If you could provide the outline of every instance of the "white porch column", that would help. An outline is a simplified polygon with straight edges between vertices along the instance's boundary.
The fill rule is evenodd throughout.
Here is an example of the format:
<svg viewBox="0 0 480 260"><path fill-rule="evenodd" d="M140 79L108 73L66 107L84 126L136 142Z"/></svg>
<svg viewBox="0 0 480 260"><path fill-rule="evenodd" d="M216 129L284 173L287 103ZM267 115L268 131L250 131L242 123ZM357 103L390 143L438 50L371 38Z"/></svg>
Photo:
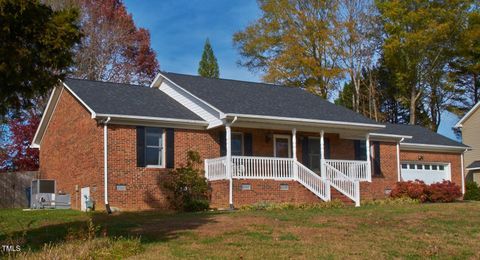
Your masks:
<svg viewBox="0 0 480 260"><path fill-rule="evenodd" d="M297 159L297 149L296 132L296 128L293 128L292 131L292 152L293 152L292 156L293 162L292 166L293 170L293 178L296 179L297 179L297 163L296 165Z"/></svg>
<svg viewBox="0 0 480 260"><path fill-rule="evenodd" d="M461 183L462 193L464 196L465 192L465 177L464 160L464 153L468 150L464 150L466 151L462 152L461 157L461 179L462 177Z"/></svg>
<svg viewBox="0 0 480 260"><path fill-rule="evenodd" d="M367 178L371 183L371 174L372 176L371 169L371 163L370 148L371 150L370 143L369 134L367 134L366 137L366 150L367 168Z"/></svg>
<svg viewBox="0 0 480 260"><path fill-rule="evenodd" d="M325 165L325 161L324 144L324 130L321 130L320 135L320 149L321 157L320 161L321 175L322 177L326 177L325 172L326 170Z"/></svg>
<svg viewBox="0 0 480 260"><path fill-rule="evenodd" d="M226 131L226 160L227 164L226 167L227 175L229 178L229 204L231 209L233 209L233 184L232 167L231 146L231 129L230 124L227 123L225 127Z"/></svg>

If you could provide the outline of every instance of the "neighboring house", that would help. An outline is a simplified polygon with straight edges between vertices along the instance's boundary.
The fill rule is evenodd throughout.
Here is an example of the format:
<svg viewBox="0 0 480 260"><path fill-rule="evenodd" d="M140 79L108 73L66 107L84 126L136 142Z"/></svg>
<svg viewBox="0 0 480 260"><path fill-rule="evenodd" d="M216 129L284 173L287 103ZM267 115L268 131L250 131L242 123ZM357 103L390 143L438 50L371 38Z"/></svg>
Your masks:
<svg viewBox="0 0 480 260"><path fill-rule="evenodd" d="M466 168L466 179L470 181L474 181L478 184L480 184L480 101L454 126L461 131L462 138L462 142L470 147L470 149L464 153L464 160Z"/></svg>
<svg viewBox="0 0 480 260"><path fill-rule="evenodd" d="M167 170L186 164L186 155L189 150L197 150L204 159L203 167L211 188L211 206L216 208L237 207L262 201L300 203L306 203L339 199L359 205L361 200L385 198L398 181L421 179L429 183L448 180L463 186L461 158L466 146L418 126L380 124L340 106L335 105L301 89L267 84L209 78L171 73L162 73L155 79L150 88L105 82L69 79L54 89L33 142L33 146L40 148L40 177L57 181L57 192L71 193L74 208L85 208L85 198L94 199L100 208L104 203L125 210L136 210L168 207L167 194L162 186Z"/></svg>

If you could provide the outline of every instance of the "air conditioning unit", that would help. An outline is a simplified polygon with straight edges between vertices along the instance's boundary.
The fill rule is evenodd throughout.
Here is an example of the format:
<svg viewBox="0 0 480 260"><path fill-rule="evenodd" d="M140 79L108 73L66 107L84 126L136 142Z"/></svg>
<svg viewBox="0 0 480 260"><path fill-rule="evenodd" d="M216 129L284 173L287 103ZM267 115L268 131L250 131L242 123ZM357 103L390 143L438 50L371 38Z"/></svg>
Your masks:
<svg viewBox="0 0 480 260"><path fill-rule="evenodd" d="M55 197L56 185L55 180L48 180L38 179L32 181L31 188L31 203L30 208L34 209L55 208Z"/></svg>

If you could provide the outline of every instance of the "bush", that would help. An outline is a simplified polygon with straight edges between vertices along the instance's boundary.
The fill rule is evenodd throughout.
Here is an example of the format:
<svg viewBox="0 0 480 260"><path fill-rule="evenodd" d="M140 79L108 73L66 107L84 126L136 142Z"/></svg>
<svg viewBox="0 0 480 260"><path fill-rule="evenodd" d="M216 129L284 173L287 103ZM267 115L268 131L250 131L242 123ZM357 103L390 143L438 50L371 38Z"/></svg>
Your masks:
<svg viewBox="0 0 480 260"><path fill-rule="evenodd" d="M465 191L464 200L480 200L480 189L479 185L476 182L470 181L466 183L465 187Z"/></svg>
<svg viewBox="0 0 480 260"><path fill-rule="evenodd" d="M393 190L392 189L391 196L393 198L399 198L406 197L423 202L452 202L461 197L462 194L459 186L449 181L445 181L428 185L422 181L416 180L417 181L398 182Z"/></svg>
<svg viewBox="0 0 480 260"><path fill-rule="evenodd" d="M203 172L198 169L199 164L201 160L198 152L194 151L189 151L187 154L187 165L176 169L169 172L169 176L164 183L164 187L172 194L167 197L172 207L177 210L190 211L202 211L209 208L208 191L208 184L206 178L203 177Z"/></svg>
<svg viewBox="0 0 480 260"><path fill-rule="evenodd" d="M392 205L413 205L418 204L421 202L417 199L413 199L405 196L406 197L391 198L393 197L383 199L375 200L369 200L362 202L363 207L364 206L371 205L375 206Z"/></svg>
<svg viewBox="0 0 480 260"><path fill-rule="evenodd" d="M444 181L440 183L434 183L429 186L429 201L432 202L452 202L461 197L462 196L461 189L459 186L449 181Z"/></svg>
<svg viewBox="0 0 480 260"><path fill-rule="evenodd" d="M426 185L423 181L415 180L417 181L398 182L395 187L391 192L390 196L393 198L397 198L408 197L412 199L418 200L421 202L426 202L428 199L428 185Z"/></svg>
<svg viewBox="0 0 480 260"><path fill-rule="evenodd" d="M295 204L291 203L277 203L269 202L265 201L256 203L249 205L245 205L240 208L240 210L245 211L249 211L264 210L268 211L275 210L289 210L298 209L302 210L321 209L340 208L344 208L345 204L339 200L333 200L333 201L314 203Z"/></svg>

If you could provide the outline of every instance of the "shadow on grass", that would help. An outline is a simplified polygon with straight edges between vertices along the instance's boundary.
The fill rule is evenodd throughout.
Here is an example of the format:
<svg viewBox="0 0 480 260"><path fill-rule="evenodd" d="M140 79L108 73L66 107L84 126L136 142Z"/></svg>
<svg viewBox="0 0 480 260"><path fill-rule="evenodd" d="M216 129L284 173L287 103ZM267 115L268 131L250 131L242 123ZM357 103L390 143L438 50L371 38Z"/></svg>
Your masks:
<svg viewBox="0 0 480 260"><path fill-rule="evenodd" d="M116 237L135 238L139 237L142 244L157 242L165 242L169 240L177 238L182 232L193 230L205 224L215 222L213 218L215 213L206 212L194 213L168 213L156 211L146 211L142 212L131 212L115 213L111 216L104 213L91 213L89 218L82 221L72 221L59 224L46 225L38 228L29 229L6 234L0 233L0 244L21 244L24 249L28 248L34 252L40 250L44 245L49 243L56 244L68 241L76 241L88 239L89 234L98 237ZM89 223L94 225L89 228Z"/></svg>

